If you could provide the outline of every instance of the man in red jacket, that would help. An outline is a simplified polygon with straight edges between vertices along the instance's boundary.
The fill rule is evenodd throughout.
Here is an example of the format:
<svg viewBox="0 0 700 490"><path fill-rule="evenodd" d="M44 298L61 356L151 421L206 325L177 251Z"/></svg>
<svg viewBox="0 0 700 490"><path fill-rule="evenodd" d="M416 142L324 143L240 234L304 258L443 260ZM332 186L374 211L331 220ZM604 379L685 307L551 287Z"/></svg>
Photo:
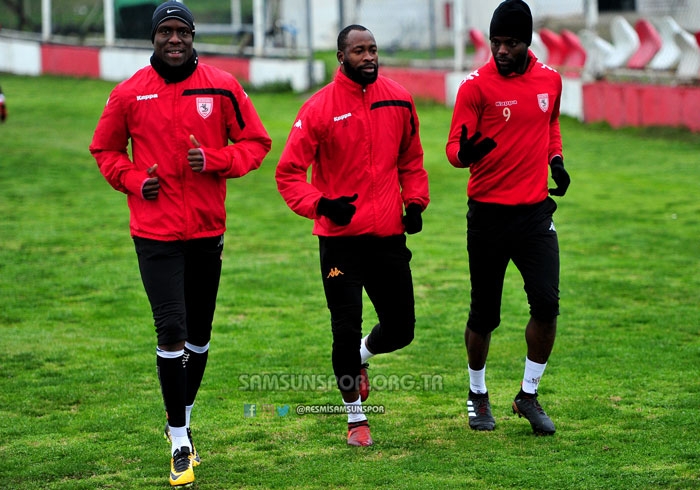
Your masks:
<svg viewBox="0 0 700 490"><path fill-rule="evenodd" d="M502 291L507 264L512 260L522 275L530 309L530 318L525 331L527 354L521 389L513 401L513 412L527 419L536 434L553 434L556 428L539 403L537 397L538 386L554 344L559 306L559 252L557 235L552 217L557 205L547 194L563 196L571 180L563 165L562 144L558 119L562 84L561 77L556 71L540 62L528 48L531 42L533 22L529 7L522 0L508 0L501 3L494 12L490 27L492 58L463 81L458 91L446 149L447 158L454 167L471 169L468 184L467 244L471 285L471 306L465 333L470 384L467 402L470 428L477 430L493 430L495 426L485 381L485 368L492 332L499 326ZM548 169L558 188L548 190Z"/></svg>
<svg viewBox="0 0 700 490"><path fill-rule="evenodd" d="M226 179L240 177L260 166L271 147L271 140L247 94L233 76L214 67L199 63L193 44L195 29L192 13L183 3L168 1L157 7L152 16L152 39L154 50L150 65L140 70L113 90L96 128L90 148L104 177L117 190L126 194L131 213L130 226L143 283L151 305L157 337L156 359L159 379L167 416L166 435L171 441L172 454L170 482L174 487L194 482L193 465L199 464L199 456L193 445L190 428L190 415L206 366L221 269L226 219ZM131 141L131 156L126 148Z"/></svg>
<svg viewBox="0 0 700 490"><path fill-rule="evenodd" d="M300 109L277 167L276 178L279 191L291 209L299 215L314 220L313 233L319 237L321 275L330 314L333 339L332 360L334 372L348 415L348 444L356 446L372 445L368 422L361 406L369 391L365 362L373 355L395 351L408 345L413 340L415 319L412 277L409 264L411 257L404 233L413 234L422 230L422 213L429 203L428 175L424 168L417 113L410 94L396 83L378 74L377 44L372 33L363 26L353 25L343 28L338 37L337 56L340 66L334 80L311 97ZM366 337L362 337L362 297L363 287L375 307L379 322ZM312 165L311 182L307 182L307 169Z"/></svg>

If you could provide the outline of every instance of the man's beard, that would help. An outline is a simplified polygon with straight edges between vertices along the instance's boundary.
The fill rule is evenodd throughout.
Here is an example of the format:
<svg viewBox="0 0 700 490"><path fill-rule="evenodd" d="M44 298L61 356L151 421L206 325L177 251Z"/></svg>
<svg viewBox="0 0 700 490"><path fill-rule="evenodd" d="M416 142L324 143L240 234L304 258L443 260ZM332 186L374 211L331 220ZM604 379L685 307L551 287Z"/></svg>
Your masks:
<svg viewBox="0 0 700 490"><path fill-rule="evenodd" d="M522 55L515 58L509 63L505 67L501 67L497 62L496 64L498 72L503 76L507 76L515 72L520 73L524 73L524 68L527 67L527 60L528 56L527 52Z"/></svg>
<svg viewBox="0 0 700 490"><path fill-rule="evenodd" d="M352 80L357 83L363 85L367 85L373 83L377 80L378 74L378 64L371 65L376 69L372 72L368 73L362 70L362 66L356 69L351 66L347 61L343 61L343 65L345 74Z"/></svg>

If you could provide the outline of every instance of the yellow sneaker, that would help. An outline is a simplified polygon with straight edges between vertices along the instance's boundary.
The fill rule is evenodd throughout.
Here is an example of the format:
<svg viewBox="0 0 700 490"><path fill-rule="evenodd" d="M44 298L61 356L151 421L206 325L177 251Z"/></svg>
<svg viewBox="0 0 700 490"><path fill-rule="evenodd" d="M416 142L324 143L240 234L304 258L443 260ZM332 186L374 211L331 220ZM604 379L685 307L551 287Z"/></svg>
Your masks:
<svg viewBox="0 0 700 490"><path fill-rule="evenodd" d="M194 482L195 478L193 468L192 455L188 447L184 446L175 451L171 460L171 466L169 479L171 486L189 486Z"/></svg>

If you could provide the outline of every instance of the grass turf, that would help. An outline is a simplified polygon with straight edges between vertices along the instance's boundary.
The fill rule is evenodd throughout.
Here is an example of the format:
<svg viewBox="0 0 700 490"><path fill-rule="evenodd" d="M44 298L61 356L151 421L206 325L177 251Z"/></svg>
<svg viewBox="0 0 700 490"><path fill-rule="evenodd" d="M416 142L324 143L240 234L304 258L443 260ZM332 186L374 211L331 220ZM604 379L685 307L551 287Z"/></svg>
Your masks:
<svg viewBox="0 0 700 490"><path fill-rule="evenodd" d="M207 373L193 415L193 431L203 462L196 470L196 488L556 488L561 489L700 488L700 453L697 438L700 410L698 307L700 137L680 130L619 130L562 119L565 159L573 181L555 216L562 252L562 308L558 339L540 388L542 404L558 426L555 437L534 437L527 422L511 414L510 404L522 377L527 306L517 270L509 269L503 300L503 323L494 336L486 374L498 428L490 434L469 431L464 406L468 384L462 335L468 309L468 272L464 239L466 172L452 168L443 156L451 112L443 106L421 103L418 108L432 196L421 234L409 237L416 293L417 337L405 350L372 359L370 374L376 386L367 403L384 407L385 414L370 414L375 447L346 448L344 415L296 415L296 406L341 403L332 383L320 381L330 376L330 327L318 271L317 242L310 234L311 223L291 213L275 190L274 166L303 97L290 94L250 94L273 139L273 150L261 169L229 185L229 214L223 274ZM2 400L0 404L0 480L6 489L167 488L168 448L162 438L163 410L155 372L154 333L131 242L125 198L105 183L86 147L113 83L52 77L1 76L10 116L0 129L4 149L0 163L0 305ZM317 377L310 390L250 383L266 377L271 380ZM368 329L376 319L368 303L364 323ZM255 404L258 415L246 418L243 408Z"/></svg>

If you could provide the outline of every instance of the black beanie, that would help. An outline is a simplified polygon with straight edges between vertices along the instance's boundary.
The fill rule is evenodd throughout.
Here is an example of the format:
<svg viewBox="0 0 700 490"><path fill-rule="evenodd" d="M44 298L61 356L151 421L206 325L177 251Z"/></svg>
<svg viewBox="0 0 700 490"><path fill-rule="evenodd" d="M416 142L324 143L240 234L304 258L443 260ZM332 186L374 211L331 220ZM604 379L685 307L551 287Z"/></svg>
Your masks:
<svg viewBox="0 0 700 490"><path fill-rule="evenodd" d="M155 37L156 31L159 25L166 20L171 19L176 19L188 25L194 34L195 29L193 13L182 3L172 0L170 0L160 5L155 9L152 17L151 40L153 42Z"/></svg>
<svg viewBox="0 0 700 490"><path fill-rule="evenodd" d="M489 38L496 36L501 37L511 37L519 40L530 46L532 41L533 23L532 15L530 9L526 3L521 0L506 0L499 5L494 12L490 26Z"/></svg>

